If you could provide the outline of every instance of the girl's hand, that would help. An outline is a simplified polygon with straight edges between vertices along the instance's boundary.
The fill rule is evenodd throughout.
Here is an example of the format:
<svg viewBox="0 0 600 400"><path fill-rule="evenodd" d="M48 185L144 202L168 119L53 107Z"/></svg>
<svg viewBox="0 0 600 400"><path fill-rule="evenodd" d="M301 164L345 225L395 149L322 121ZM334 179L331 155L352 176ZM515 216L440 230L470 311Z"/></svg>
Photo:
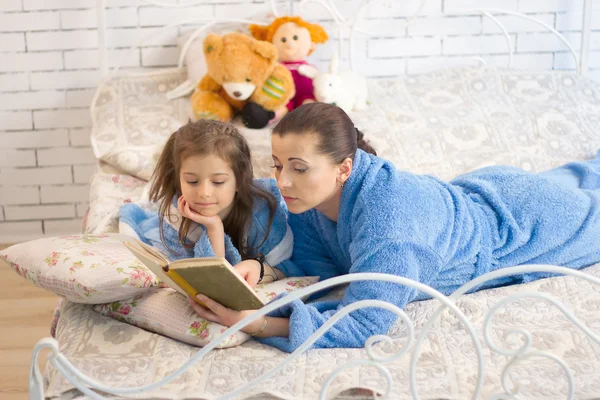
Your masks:
<svg viewBox="0 0 600 400"><path fill-rule="evenodd" d="M215 215L210 217L205 216L191 209L189 205L182 195L178 200L178 210L182 216L191 220L197 223L205 226L208 230L212 229L217 228L223 229L223 224L221 219L219 215Z"/></svg>
<svg viewBox="0 0 600 400"><path fill-rule="evenodd" d="M260 278L260 264L257 260L248 259L250 260L245 260L235 265L234 267L236 270L253 289L258 282Z"/></svg>
<svg viewBox="0 0 600 400"><path fill-rule="evenodd" d="M200 317L205 319L225 326L230 327L255 312L254 310L236 311L228 308L203 295L199 294L197 297L206 307L204 307L197 303L192 297L188 296L188 301L192 307ZM241 331L248 333L257 332L261 327L263 320L259 319L247 325Z"/></svg>

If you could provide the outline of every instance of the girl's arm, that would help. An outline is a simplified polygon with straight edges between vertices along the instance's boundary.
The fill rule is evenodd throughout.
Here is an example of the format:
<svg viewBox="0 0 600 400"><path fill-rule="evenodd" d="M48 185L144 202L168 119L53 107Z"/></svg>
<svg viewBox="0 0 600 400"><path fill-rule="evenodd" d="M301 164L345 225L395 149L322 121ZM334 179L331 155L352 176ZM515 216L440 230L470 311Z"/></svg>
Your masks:
<svg viewBox="0 0 600 400"><path fill-rule="evenodd" d="M270 265L265 261L264 266L264 274L263 279L260 283L264 283L273 282L282 279L284 279L286 276L280 269L273 267Z"/></svg>
<svg viewBox="0 0 600 400"><path fill-rule="evenodd" d="M207 232L208 237L213 249L216 256L225 258L224 228L221 222L220 226L216 225L217 226L206 226Z"/></svg>
<svg viewBox="0 0 600 400"><path fill-rule="evenodd" d="M214 254L218 257L225 257L225 238L224 227L221 218L217 215L210 217L204 216L192 210L189 205L182 196L178 200L178 210L182 216L204 226Z"/></svg>
<svg viewBox="0 0 600 400"><path fill-rule="evenodd" d="M260 262L255 259L248 259L236 264L234 267L237 271L252 288L260 281ZM264 268L264 273L263 278L259 283L268 283L285 278L285 275L278 269L271 266L265 261L263 262Z"/></svg>

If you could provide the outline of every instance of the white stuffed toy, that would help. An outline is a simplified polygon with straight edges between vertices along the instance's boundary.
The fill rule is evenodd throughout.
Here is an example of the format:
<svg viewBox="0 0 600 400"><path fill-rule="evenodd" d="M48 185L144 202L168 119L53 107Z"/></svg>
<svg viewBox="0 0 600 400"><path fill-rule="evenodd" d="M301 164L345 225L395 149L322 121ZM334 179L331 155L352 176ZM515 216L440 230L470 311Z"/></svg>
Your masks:
<svg viewBox="0 0 600 400"><path fill-rule="evenodd" d="M334 55L331 61L328 73L321 72L311 65L303 65L298 68L299 73L313 80L314 94L317 101L336 105L341 108L347 113L353 110L364 110L367 106L367 86L366 79L350 71L338 72L339 66L338 55Z"/></svg>

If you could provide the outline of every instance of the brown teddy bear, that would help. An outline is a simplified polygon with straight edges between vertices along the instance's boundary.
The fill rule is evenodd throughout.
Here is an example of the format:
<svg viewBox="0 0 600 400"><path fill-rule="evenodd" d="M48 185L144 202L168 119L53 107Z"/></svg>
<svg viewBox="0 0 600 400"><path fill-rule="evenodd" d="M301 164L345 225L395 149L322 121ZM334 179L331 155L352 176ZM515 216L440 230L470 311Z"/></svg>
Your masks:
<svg viewBox="0 0 600 400"><path fill-rule="evenodd" d="M256 40L249 36L239 33L230 33L222 36L211 34L204 39L203 45L207 68L207 73L198 84L191 98L192 108L197 119L215 119L227 122L234 116L236 112L240 112L245 125L251 128L263 128L275 115L274 111L283 106L296 94L292 75L286 67L277 62L278 54L276 47L269 42Z"/></svg>

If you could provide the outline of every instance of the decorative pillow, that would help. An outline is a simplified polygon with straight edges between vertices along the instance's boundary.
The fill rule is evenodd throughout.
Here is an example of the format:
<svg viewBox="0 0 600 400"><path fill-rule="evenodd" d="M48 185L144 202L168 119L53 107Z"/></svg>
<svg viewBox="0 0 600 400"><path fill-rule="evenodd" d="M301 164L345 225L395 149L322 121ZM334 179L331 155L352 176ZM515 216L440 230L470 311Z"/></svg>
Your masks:
<svg viewBox="0 0 600 400"><path fill-rule="evenodd" d="M148 182L127 175L115 174L97 173L92 176L90 187L90 201L88 214L84 233L95 234L111 232L115 233L118 232L118 225L119 209L124 203L137 202L147 193L148 186Z"/></svg>
<svg viewBox="0 0 600 400"><path fill-rule="evenodd" d="M204 346L224 332L227 328L219 324L207 321L199 317L189 304L187 298L170 288L150 290L125 301L120 301L94 306L94 310L102 314L144 329L153 332L196 346ZM308 286L317 282L319 277L297 277L289 278L266 284L258 284L255 289L257 293L265 303L272 300L281 293L293 291ZM225 348L240 345L251 337L245 333L237 331L216 347Z"/></svg>
<svg viewBox="0 0 600 400"><path fill-rule="evenodd" d="M126 299L147 291L150 286L159 286L159 281L124 245L125 236L116 234L88 235L80 235L44 238L15 245L0 252L0 262L5 262L20 275L39 287L53 292L73 302L96 304Z"/></svg>

